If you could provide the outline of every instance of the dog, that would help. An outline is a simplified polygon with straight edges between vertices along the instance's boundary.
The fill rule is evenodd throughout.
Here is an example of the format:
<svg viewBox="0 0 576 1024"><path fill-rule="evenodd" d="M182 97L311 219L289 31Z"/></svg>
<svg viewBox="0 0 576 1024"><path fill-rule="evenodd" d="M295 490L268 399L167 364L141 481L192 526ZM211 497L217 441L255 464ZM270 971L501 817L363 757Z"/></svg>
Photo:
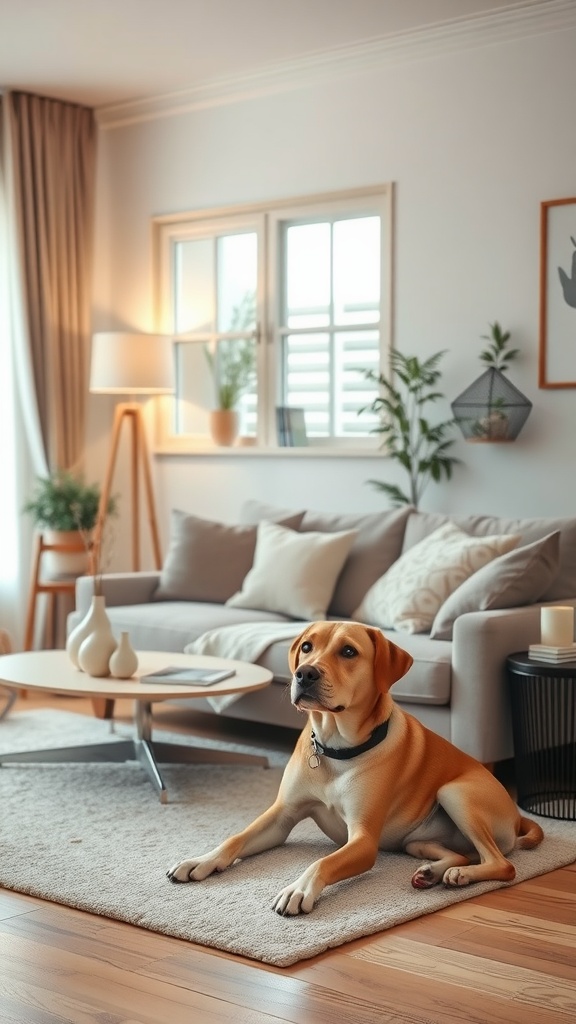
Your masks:
<svg viewBox="0 0 576 1024"><path fill-rule="evenodd" d="M310 817L339 848L311 864L297 880L280 891L273 903L274 911L288 917L311 911L325 887L371 869L380 851L403 851L425 862L412 874L412 886L422 890L441 882L447 887L458 887L485 880L512 881L516 871L506 856L514 849L536 847L544 837L539 824L521 816L507 791L485 766L428 729L394 703L388 689L409 670L414 659L377 629L356 622L329 622L312 622L293 643L288 656L292 677L290 694L293 705L309 717L284 772L275 803L243 831L225 840L211 852L186 859L167 870L171 882L201 881L213 873L223 871L236 861L283 844L298 821Z"/></svg>

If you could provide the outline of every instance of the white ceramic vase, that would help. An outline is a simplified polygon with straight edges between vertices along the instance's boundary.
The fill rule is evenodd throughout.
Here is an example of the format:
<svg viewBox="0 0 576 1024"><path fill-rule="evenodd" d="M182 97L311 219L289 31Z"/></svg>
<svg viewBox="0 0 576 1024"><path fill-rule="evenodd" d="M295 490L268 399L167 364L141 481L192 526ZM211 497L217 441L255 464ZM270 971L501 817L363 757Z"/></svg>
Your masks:
<svg viewBox="0 0 576 1024"><path fill-rule="evenodd" d="M99 605L104 605L104 597L93 596L89 609L84 617L69 634L66 644L66 650L71 661L76 668L80 668L78 657L80 647L83 641L93 631L95 618Z"/></svg>
<svg viewBox="0 0 576 1024"><path fill-rule="evenodd" d="M110 658L117 646L106 611L104 596L97 595L93 597L89 617L89 630L82 639L78 649L78 667L89 675L96 677L109 676L109 664Z"/></svg>
<svg viewBox="0 0 576 1024"><path fill-rule="evenodd" d="M114 677L120 679L128 679L134 674L138 666L138 658L136 653L130 643L129 633L125 631L121 631L117 649L112 653L109 663L110 674Z"/></svg>

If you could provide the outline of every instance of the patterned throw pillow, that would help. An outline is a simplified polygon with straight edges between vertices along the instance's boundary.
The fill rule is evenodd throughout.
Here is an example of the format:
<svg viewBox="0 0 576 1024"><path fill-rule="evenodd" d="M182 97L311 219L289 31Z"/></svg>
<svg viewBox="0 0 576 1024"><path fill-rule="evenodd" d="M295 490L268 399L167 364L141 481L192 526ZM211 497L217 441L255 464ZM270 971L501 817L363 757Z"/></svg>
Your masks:
<svg viewBox="0 0 576 1024"><path fill-rule="evenodd" d="M370 589L353 615L355 619L385 628L391 628L411 633L428 632L431 627L437 612L448 596L475 572L495 558L517 546L520 538L516 534L481 537L472 537L451 523L447 523L406 551L394 564Z"/></svg>

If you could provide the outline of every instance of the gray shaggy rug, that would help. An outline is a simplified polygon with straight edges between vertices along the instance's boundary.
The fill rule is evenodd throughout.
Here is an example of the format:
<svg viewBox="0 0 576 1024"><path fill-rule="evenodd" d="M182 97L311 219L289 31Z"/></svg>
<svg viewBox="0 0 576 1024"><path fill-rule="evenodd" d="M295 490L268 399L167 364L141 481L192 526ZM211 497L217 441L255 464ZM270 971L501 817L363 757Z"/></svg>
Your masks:
<svg viewBox="0 0 576 1024"><path fill-rule="evenodd" d="M405 854L381 854L374 868L360 877L340 883L325 891L311 915L284 919L270 910L274 896L312 861L334 847L311 822L300 823L284 846L239 863L202 883L174 886L164 876L169 865L192 854L207 851L229 834L245 826L274 800L286 756L275 752L204 740L202 745L270 754L271 768L198 765L165 767L170 803L161 805L140 766L136 763L5 766L0 769L0 886L282 967L498 887L502 883L483 883L461 890L434 889L417 892L410 883L416 862ZM0 748L3 752L126 738L130 727L120 725L112 736L108 723L60 711L33 711L9 715L0 725ZM539 849L513 854L517 882L573 862L576 858L576 824L538 818L547 836ZM157 739L185 742L186 738L157 732Z"/></svg>

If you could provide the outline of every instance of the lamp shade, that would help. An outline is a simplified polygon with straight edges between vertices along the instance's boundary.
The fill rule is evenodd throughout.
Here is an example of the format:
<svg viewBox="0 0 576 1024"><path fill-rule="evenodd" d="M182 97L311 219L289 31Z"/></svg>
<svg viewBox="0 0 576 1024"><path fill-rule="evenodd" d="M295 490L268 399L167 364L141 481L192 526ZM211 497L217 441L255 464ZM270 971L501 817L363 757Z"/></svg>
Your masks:
<svg viewBox="0 0 576 1024"><path fill-rule="evenodd" d="M155 394L170 393L174 391L174 363L172 337L163 335L116 332L101 332L93 335L91 360L90 391L95 393L122 394Z"/></svg>

